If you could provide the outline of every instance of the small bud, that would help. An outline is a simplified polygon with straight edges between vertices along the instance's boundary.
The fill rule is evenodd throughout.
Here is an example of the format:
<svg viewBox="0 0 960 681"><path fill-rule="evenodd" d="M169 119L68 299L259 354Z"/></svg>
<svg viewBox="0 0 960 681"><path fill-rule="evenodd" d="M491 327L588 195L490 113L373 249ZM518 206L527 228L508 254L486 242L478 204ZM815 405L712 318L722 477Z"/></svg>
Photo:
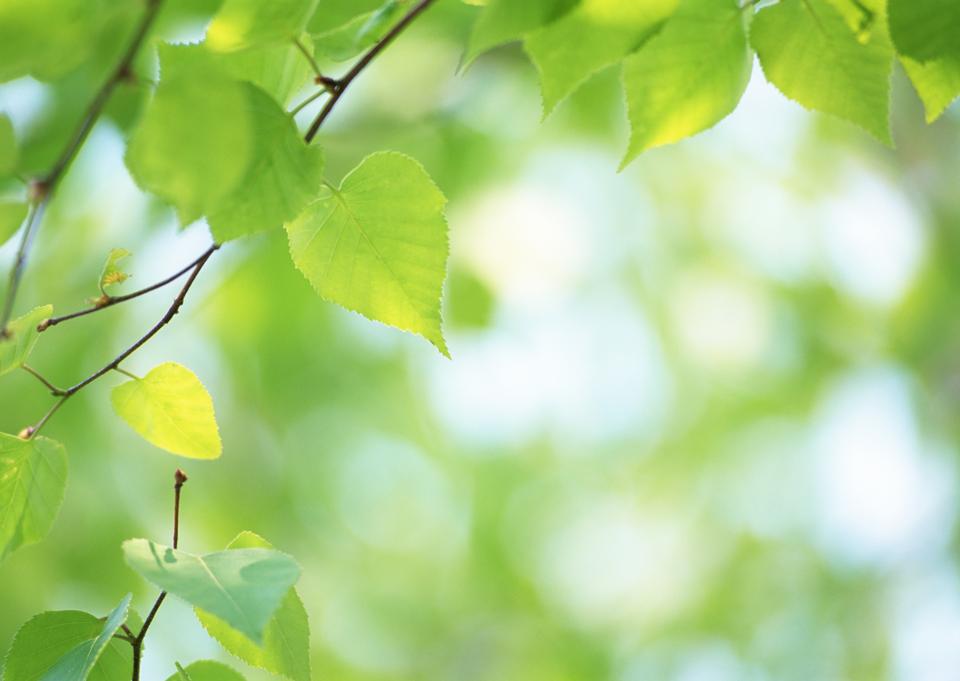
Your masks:
<svg viewBox="0 0 960 681"><path fill-rule="evenodd" d="M34 434L34 430L33 426L28 426L23 429L18 433L18 437L25 440L30 438Z"/></svg>
<svg viewBox="0 0 960 681"><path fill-rule="evenodd" d="M181 487L188 479L187 475L179 468L175 472L174 479L175 477L175 487Z"/></svg>
<svg viewBox="0 0 960 681"><path fill-rule="evenodd" d="M46 197L49 190L49 185L45 180L35 179L29 183L28 190L28 198L31 203L37 204L43 201Z"/></svg>
<svg viewBox="0 0 960 681"><path fill-rule="evenodd" d="M41 333L48 329L52 323L50 318L44 320L37 325L37 331Z"/></svg>

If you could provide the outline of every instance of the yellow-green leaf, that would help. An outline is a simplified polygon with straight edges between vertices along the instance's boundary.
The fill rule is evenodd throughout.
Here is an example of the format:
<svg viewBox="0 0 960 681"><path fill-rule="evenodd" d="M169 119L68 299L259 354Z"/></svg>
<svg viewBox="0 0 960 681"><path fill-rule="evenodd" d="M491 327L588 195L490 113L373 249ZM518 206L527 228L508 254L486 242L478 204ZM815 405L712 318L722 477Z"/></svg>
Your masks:
<svg viewBox="0 0 960 681"><path fill-rule="evenodd" d="M142 378L133 379L114 388L111 399L115 412L147 441L174 454L197 459L213 459L220 456L222 448L211 397L195 374L181 365L171 362L159 365Z"/></svg>
<svg viewBox="0 0 960 681"><path fill-rule="evenodd" d="M131 255L130 251L122 248L115 248L110 251L101 272L99 283L100 290L103 295L107 295L106 290L109 287L126 281L131 276L119 268L118 263L125 258Z"/></svg>
<svg viewBox="0 0 960 681"><path fill-rule="evenodd" d="M317 6L317 0L226 0L210 24L207 34L207 42L211 48L217 51L227 52L275 43L289 42L300 35L306 27L307 22Z"/></svg>
<svg viewBox="0 0 960 681"><path fill-rule="evenodd" d="M60 508L66 484L67 468L67 453L60 443L42 436L26 439L0 432L0 560L21 546L37 542L47 535Z"/></svg>
<svg viewBox="0 0 960 681"><path fill-rule="evenodd" d="M440 302L448 252L447 227L444 211L446 199L419 163L403 154L384 152L368 157L344 179L339 189L329 186L299 217L286 226L293 261L323 298L375 320L422 336L435 345L442 354L449 355L442 333Z"/></svg>
<svg viewBox="0 0 960 681"><path fill-rule="evenodd" d="M0 201L0 245L2 245L16 233L27 216L28 210L28 206L25 202L17 201Z"/></svg>

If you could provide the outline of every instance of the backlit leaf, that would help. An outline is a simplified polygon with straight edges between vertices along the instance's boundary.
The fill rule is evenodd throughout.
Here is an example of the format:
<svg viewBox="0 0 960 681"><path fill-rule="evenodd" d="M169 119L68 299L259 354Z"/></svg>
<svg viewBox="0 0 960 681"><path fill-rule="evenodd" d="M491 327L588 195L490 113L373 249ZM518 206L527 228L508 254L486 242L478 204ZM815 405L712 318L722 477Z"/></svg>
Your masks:
<svg viewBox="0 0 960 681"><path fill-rule="evenodd" d="M0 201L0 245L2 245L19 230L27 215L29 207L25 202L13 201Z"/></svg>
<svg viewBox="0 0 960 681"><path fill-rule="evenodd" d="M37 326L53 314L53 305L43 305L8 323L6 337L0 337L0 376L18 368L26 361L33 349L39 337Z"/></svg>
<svg viewBox="0 0 960 681"><path fill-rule="evenodd" d="M785 95L808 108L837 116L859 125L882 141L890 144L889 115L890 76L893 53L888 40L882 31L872 31L867 42L861 42L834 8L824 0L785 0L758 12L751 26L751 40L767 79Z"/></svg>
<svg viewBox="0 0 960 681"><path fill-rule="evenodd" d="M749 81L752 63L752 54L747 42L744 14L735 0L681 0L680 7L664 28L637 52L625 60L623 76L632 131L630 144L624 164L646 149L674 142L711 127L735 109Z"/></svg>
<svg viewBox="0 0 960 681"><path fill-rule="evenodd" d="M55 663L42 677L42 681L85 681L88 677L99 659L111 642L114 635L126 621L132 596L128 594L108 616L101 626L95 637L77 644Z"/></svg>
<svg viewBox="0 0 960 681"><path fill-rule="evenodd" d="M960 3L955 0L889 0L887 9L891 36L898 53L915 61L924 62L941 59L960 59Z"/></svg>
<svg viewBox="0 0 960 681"><path fill-rule="evenodd" d="M174 454L197 459L211 459L219 457L222 449L212 399L196 375L184 366L171 362L158 365L142 378L133 379L113 388L111 402L116 413L147 441Z"/></svg>
<svg viewBox="0 0 960 681"><path fill-rule="evenodd" d="M132 254L127 250L122 248L115 248L110 251L103 267L99 280L99 287L102 294L107 296L106 289L110 287L125 281L131 276L120 269L118 263L125 258Z"/></svg>
<svg viewBox="0 0 960 681"><path fill-rule="evenodd" d="M660 28L665 20L672 15L678 0L582 0L578 6L558 20L529 35L525 42L525 48L540 73L544 113L549 114L559 102L574 91L590 76L601 69L616 63L637 49Z"/></svg>
<svg viewBox="0 0 960 681"><path fill-rule="evenodd" d="M937 119L960 94L960 58L943 58L921 62L905 57L901 57L901 61L912 83L924 105L927 123L930 123Z"/></svg>
<svg viewBox="0 0 960 681"><path fill-rule="evenodd" d="M358 15L345 24L325 32L313 35L316 53L321 56L337 61L350 59L371 46L385 34L402 12L403 7L399 0L387 0L380 8Z"/></svg>
<svg viewBox="0 0 960 681"><path fill-rule="evenodd" d="M339 188L329 187L297 218L287 226L292 259L322 297L380 322L421 335L435 345L444 355L448 354L442 331L440 303L448 250L447 226L444 214L445 198L419 163L405 155L384 152L372 155L346 176Z"/></svg>
<svg viewBox="0 0 960 681"><path fill-rule="evenodd" d="M208 27L207 42L212 50L227 52L275 43L289 42L300 35L304 30L317 5L317 0L272 0L268 3L261 0L226 0Z"/></svg>
<svg viewBox="0 0 960 681"><path fill-rule="evenodd" d="M0 432L0 560L22 546L37 542L47 535L60 508L65 490L67 474L67 456L64 447L54 440L41 436L25 439Z"/></svg>
<svg viewBox="0 0 960 681"><path fill-rule="evenodd" d="M295 681L310 681L309 624L306 611L295 589L291 587L284 597L282 603L265 628L262 645L258 645L217 617L197 608L196 613L206 631L230 653L249 664L284 676ZM270 543L252 532L243 532L228 545L228 550L248 548L274 548Z"/></svg>
<svg viewBox="0 0 960 681"><path fill-rule="evenodd" d="M91 644L99 640L119 617L123 607L129 600L129 595L111 617L114 621L108 623L88 613L79 611L53 611L41 613L26 622L18 631L7 653L3 681L51 681L55 679L74 679L78 677L60 675L55 665L64 657L81 648L94 652ZM130 677L132 658L131 646L126 642L108 637L106 644L99 648L99 654L86 677L93 681L127 681Z"/></svg>
<svg viewBox="0 0 960 681"><path fill-rule="evenodd" d="M234 669L222 663L210 660L201 660L184 667L177 665L178 670L167 679L167 681L244 681L244 677Z"/></svg>
<svg viewBox="0 0 960 681"><path fill-rule="evenodd" d="M216 616L258 644L262 644L265 629L291 588L299 578L300 568L291 557L278 551L260 548L235 549L198 556L157 544L145 539L132 539L123 543L123 550L128 565L153 584L199 608Z"/></svg>
<svg viewBox="0 0 960 681"><path fill-rule="evenodd" d="M520 39L528 33L558 19L575 6L579 0L528 0L524 2L513 0L490 0L478 18L469 39L463 63L468 64L480 54L498 45Z"/></svg>

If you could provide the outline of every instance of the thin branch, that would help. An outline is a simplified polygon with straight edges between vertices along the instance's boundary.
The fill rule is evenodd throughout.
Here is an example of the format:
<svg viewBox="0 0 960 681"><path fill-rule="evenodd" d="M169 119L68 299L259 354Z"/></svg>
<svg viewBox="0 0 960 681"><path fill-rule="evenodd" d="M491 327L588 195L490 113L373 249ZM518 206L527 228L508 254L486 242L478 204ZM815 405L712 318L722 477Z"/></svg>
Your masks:
<svg viewBox="0 0 960 681"><path fill-rule="evenodd" d="M118 304L123 303L149 293L165 286L178 279L195 267L203 259L207 256L207 250L187 265L173 274L151 285L127 294L116 296L110 296L105 300L82 310L58 317L50 318L38 326L38 331L42 331L66 321L95 313Z"/></svg>
<svg viewBox="0 0 960 681"><path fill-rule="evenodd" d="M300 103L290 110L289 115L294 116L311 103L328 92L328 89L321 89L307 97Z"/></svg>
<svg viewBox="0 0 960 681"><path fill-rule="evenodd" d="M132 72L132 64L158 13L162 0L147 0L147 8L129 43L123 56L114 70L95 95L85 112L69 143L45 176L31 185L34 202L22 236L14 265L12 269L0 319L0 333L5 334L12 315L17 295L34 238L39 228L42 214L54 191L78 153L117 85L129 79Z"/></svg>
<svg viewBox="0 0 960 681"><path fill-rule="evenodd" d="M65 394L65 391L60 389L55 386L37 371L28 365L22 363L21 368L25 371L33 376L46 387L47 387L54 396L61 396Z"/></svg>
<svg viewBox="0 0 960 681"><path fill-rule="evenodd" d="M332 90L330 98L314 120L305 136L305 142L310 143L313 139L344 93L360 73L401 33L423 12L436 0L420 0L392 29L361 57L345 76L335 82L335 86Z"/></svg>
<svg viewBox="0 0 960 681"><path fill-rule="evenodd" d="M60 390L61 397L45 415L35 424L26 428L20 433L21 437L30 438L37 434L64 403L79 391L111 371L119 370L120 364L147 342L172 320L182 306L189 291L203 267L215 251L219 248L219 244L212 244L195 263L189 277L161 319L139 339L107 364L76 384L64 390Z"/></svg>
<svg viewBox="0 0 960 681"><path fill-rule="evenodd" d="M131 643L133 651L132 681L139 681L143 642L149 629L166 597L167 593L163 590L158 596L146 617L140 630ZM173 548L178 548L181 491L183 486L188 479L185 473L179 468L175 471L174 478L175 482L174 487L173 541Z"/></svg>

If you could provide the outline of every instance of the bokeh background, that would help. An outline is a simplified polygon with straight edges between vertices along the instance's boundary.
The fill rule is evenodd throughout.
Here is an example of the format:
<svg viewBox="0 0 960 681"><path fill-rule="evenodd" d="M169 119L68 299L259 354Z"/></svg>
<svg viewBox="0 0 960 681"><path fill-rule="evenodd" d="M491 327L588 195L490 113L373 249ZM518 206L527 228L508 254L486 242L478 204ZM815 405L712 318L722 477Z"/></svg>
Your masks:
<svg viewBox="0 0 960 681"><path fill-rule="evenodd" d="M214 397L225 449L221 461L178 460L138 439L109 409L109 376L70 402L45 430L68 447L71 471L65 503L51 536L0 564L0 648L29 616L48 608L106 612L129 590L142 613L155 593L123 564L119 544L130 536L169 537L174 467L185 467L182 548L199 552L219 550L244 528L261 534L302 562L301 594L311 618L314 678L344 681L950 680L960 678L960 593L957 527L960 357L960 109L927 128L918 102L900 72L893 81L895 150L886 148L851 126L801 110L763 82L759 68L738 111L713 130L673 147L651 151L618 175L627 133L616 69L601 73L543 123L535 72L516 45L494 51L460 74L457 68L474 10L442 1L357 82L320 138L334 180L375 149L394 148L419 158L450 198L451 268L444 301L451 362L426 343L321 302L290 263L283 233L233 242L205 269L179 318L126 365L141 374L164 360L180 361L198 373ZM124 140L147 88L129 84L118 94L64 183L42 229L19 308L50 302L65 313L95 294L101 260L113 246L132 250L130 290L156 280L195 257L210 240L203 223L180 232L171 210L139 192L123 166ZM22 79L0 86L0 108L12 116L30 168L47 167L117 51L116 36L105 36L83 68L52 84ZM174 292L167 290L44 333L30 363L61 384L70 384L104 363L158 319ZM163 679L179 661L226 656L203 632L187 606L172 600L161 611L147 647L146 679ZM51 399L25 372L0 381L0 430L14 433L46 411ZM168 7L157 37L189 41L202 35L202 15L217 3L177 0ZM12 259L14 243L0 249L4 269Z"/></svg>

